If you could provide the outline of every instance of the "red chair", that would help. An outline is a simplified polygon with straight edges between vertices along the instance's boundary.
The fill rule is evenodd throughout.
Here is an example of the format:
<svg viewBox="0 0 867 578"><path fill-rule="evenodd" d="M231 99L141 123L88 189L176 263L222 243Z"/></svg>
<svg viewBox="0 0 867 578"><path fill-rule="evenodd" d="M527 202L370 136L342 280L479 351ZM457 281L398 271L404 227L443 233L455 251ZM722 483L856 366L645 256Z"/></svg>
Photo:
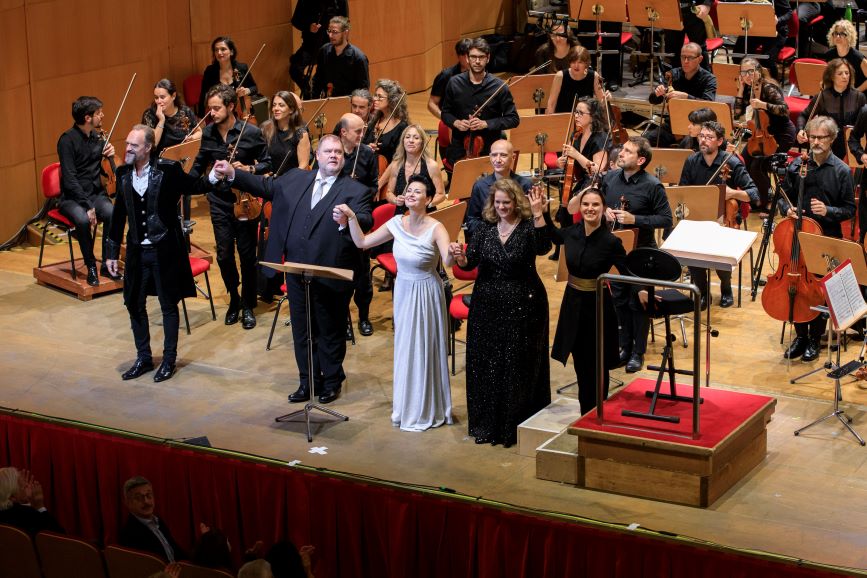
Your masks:
<svg viewBox="0 0 867 578"><path fill-rule="evenodd" d="M467 320L469 313L469 308L463 297L470 297L472 293L454 293L449 306L449 339L450 351L452 358L452 364L451 373L454 377L456 373L456 332L455 327L457 322ZM468 282L455 291L461 291L469 287L476 281L478 272L476 267L469 271L462 269L455 264L452 268L453 277L457 280Z"/></svg>
<svg viewBox="0 0 867 578"><path fill-rule="evenodd" d="M790 96L797 84L796 68L794 64L799 62L826 65L825 61L813 58L800 58L794 60L789 67L789 80L790 84L789 95L784 97L786 104L788 105L790 118L797 127L797 119L801 112L806 109L810 100L809 96Z"/></svg>
<svg viewBox="0 0 867 578"><path fill-rule="evenodd" d="M390 203L386 203L377 207L373 210L373 224L371 233L395 216L396 206ZM375 257L377 264L372 267L370 271L371 276L375 269L380 268L396 278L397 274L397 266L393 253L382 253Z"/></svg>
<svg viewBox="0 0 867 578"><path fill-rule="evenodd" d="M203 74L194 74L189 76L184 80L183 85L184 99L188 105L195 110L198 104L201 94L201 85L203 78Z"/></svg>
<svg viewBox="0 0 867 578"><path fill-rule="evenodd" d="M82 540L63 535L46 532L41 532L35 536L35 543L41 563L44 578L105 578L106 574L103 560L100 551L90 544Z"/></svg>
<svg viewBox="0 0 867 578"><path fill-rule="evenodd" d="M118 546L110 545L105 548L104 554L110 578L146 578L163 570L167 562L152 554Z"/></svg>
<svg viewBox="0 0 867 578"><path fill-rule="evenodd" d="M438 125L437 138L435 142L435 157L438 152L445 168L450 172L453 170L453 165L444 158L443 153L451 142L451 130L441 119Z"/></svg>
<svg viewBox="0 0 867 578"><path fill-rule="evenodd" d="M46 199L46 203L51 205L55 204L61 193L60 188L60 163L52 163L44 168L42 172L41 183L43 194ZM71 274L73 280L77 279L77 275L73 250L72 232L76 229L74 224L70 221L56 208L52 208L47 213L48 224L52 225L65 232L67 236L67 241L69 245ZM43 228L40 246L40 251L38 263L38 268L42 267L44 248L48 225Z"/></svg>
<svg viewBox="0 0 867 578"><path fill-rule="evenodd" d="M195 283L196 290L209 300L210 306L212 313L212 320L216 321L216 316L209 281L208 272L210 268L210 262L204 259L195 257L189 257L190 265L194 279L204 273L207 291L202 290L198 283ZM183 297L181 301L183 310L187 335L191 334L187 309Z"/></svg>
<svg viewBox="0 0 867 578"><path fill-rule="evenodd" d="M0 575L18 578L42 578L39 564L33 544L28 534L16 528L0 524Z"/></svg>

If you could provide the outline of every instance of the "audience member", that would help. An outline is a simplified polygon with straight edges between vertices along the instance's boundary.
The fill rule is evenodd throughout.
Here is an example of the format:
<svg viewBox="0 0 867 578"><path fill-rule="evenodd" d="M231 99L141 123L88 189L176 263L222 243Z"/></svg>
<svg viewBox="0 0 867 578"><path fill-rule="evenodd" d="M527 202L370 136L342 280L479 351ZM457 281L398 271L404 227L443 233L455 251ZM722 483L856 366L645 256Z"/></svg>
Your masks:
<svg viewBox="0 0 867 578"><path fill-rule="evenodd" d="M240 569L238 573L238 578L274 578L269 562L263 559L258 559L244 564Z"/></svg>
<svg viewBox="0 0 867 578"><path fill-rule="evenodd" d="M153 553L171 562L178 560L186 559L186 555L173 539L171 533L165 523L155 515L155 503L152 485L147 479L141 476L135 476L126 481L123 488L126 506L129 512L127 520L119 532L118 543L122 546Z"/></svg>
<svg viewBox="0 0 867 578"><path fill-rule="evenodd" d="M0 524L10 525L28 533L32 537L37 533L45 530L63 533L64 531L57 521L45 508L43 491L41 485L28 470L20 470L14 467L0 468Z"/></svg>

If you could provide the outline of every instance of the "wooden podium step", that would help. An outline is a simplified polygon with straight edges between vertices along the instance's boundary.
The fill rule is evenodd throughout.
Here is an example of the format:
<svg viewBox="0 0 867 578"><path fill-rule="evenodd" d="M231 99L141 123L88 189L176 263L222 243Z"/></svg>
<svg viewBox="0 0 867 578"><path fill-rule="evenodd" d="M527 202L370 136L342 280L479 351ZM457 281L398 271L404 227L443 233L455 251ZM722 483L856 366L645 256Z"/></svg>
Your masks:
<svg viewBox="0 0 867 578"><path fill-rule="evenodd" d="M75 260L77 276L76 280L72 278L69 260L45 265L41 268L33 267L33 275L39 285L55 287L72 294L82 301L90 301L94 296L116 292L123 288L123 280L115 281L100 275L100 284L94 288L86 283L87 270L82 259L78 258Z"/></svg>

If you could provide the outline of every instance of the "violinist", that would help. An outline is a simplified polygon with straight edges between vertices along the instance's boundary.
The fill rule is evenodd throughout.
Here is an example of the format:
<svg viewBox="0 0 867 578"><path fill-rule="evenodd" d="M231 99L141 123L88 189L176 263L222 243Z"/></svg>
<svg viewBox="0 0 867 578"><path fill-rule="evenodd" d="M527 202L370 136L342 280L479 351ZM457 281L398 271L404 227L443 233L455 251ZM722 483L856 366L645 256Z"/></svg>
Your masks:
<svg viewBox="0 0 867 578"><path fill-rule="evenodd" d="M455 64L442 70L435 78L432 84L431 90L427 106L428 111L438 119L441 119L441 113L442 101L447 84L452 77L468 70L469 66L468 59L468 53L472 40L468 38L462 38L455 45L455 50L457 61Z"/></svg>
<svg viewBox="0 0 867 578"><path fill-rule="evenodd" d="M388 202L397 205L396 214L404 214L407 210L404 204L403 192L406 187L408 178L416 174L421 174L430 179L434 193L427 204L430 211L446 198L441 172L436 162L427 151L428 136L422 127L417 124L411 124L404 130L393 160L386 169L380 180L385 186L385 191Z"/></svg>
<svg viewBox="0 0 867 578"><path fill-rule="evenodd" d="M348 96L356 89L363 88L368 89L370 85L368 58L358 47L349 43L350 19L345 16L335 16L329 21L327 29L328 42L320 47L316 61L316 70L313 80L313 96L320 98L332 96Z"/></svg>
<svg viewBox="0 0 867 578"><path fill-rule="evenodd" d="M632 136L622 147L617 160L617 169L609 171L602 180L601 190L605 196L606 218L616 228L632 228L637 230L636 246L656 248L655 229L672 227L672 216L664 185L653 175L646 172L645 168L652 159L651 143L643 137ZM648 316L638 297L637 287L616 283L612 283L612 292L620 328L620 364L626 364L626 371L631 373L639 371L643 366L643 359L646 349L648 330ZM577 196L569 202L569 212L573 214L581 210ZM624 207L621 201L628 203L628 209Z"/></svg>
<svg viewBox="0 0 867 578"><path fill-rule="evenodd" d="M738 90L735 100L733 114L737 116L744 114L755 123L757 111L764 111L768 120L768 126L756 126L772 136L777 144L777 148L764 157L750 155L748 146L744 148L743 159L749 173L758 188L759 196L758 205L763 208L767 206L769 199L770 180L768 174L770 169L765 158L771 154L788 151L795 142L796 129L789 116L789 109L779 84L770 75L768 69L761 66L757 59L748 56L741 61L738 82Z"/></svg>
<svg viewBox="0 0 867 578"><path fill-rule="evenodd" d="M370 119L370 115L373 105L373 98L368 89L363 88L353 90L350 96L350 112L358 116L367 124Z"/></svg>
<svg viewBox="0 0 867 578"><path fill-rule="evenodd" d="M537 74L548 74L563 71L569 67L569 54L574 47L579 46L578 40L573 34L571 29L561 22L552 27L548 33L548 40L536 50L534 59L535 61L534 65L539 66L547 62L550 63L547 68L537 71Z"/></svg>
<svg viewBox="0 0 867 578"><path fill-rule="evenodd" d="M98 222L104 222L104 227L109 227L113 208L100 177L103 172L101 165L102 157L113 158L115 153L113 145L105 141L101 134L104 115L102 102L98 98L90 96L81 96L72 103L72 116L75 124L60 136L57 143L57 149L61 170L60 184L61 194L59 205L60 212L73 223L75 236L79 243L87 272L86 282L92 286L99 286L99 274L115 279L119 278L108 271L104 262L98 274L91 230ZM106 244L108 236L103 234L103 259L108 255Z"/></svg>
<svg viewBox="0 0 867 578"><path fill-rule="evenodd" d="M838 136L838 126L832 118L825 116L816 116L805 127L810 149L810 156L807 161L807 175L804 185L803 216L812 218L820 225L825 236L842 239L841 222L854 217L855 211L852 176L849 166L832 152L832 144ZM794 359L803 356L804 361L813 361L819 356L819 341L825 331L827 319L820 315L812 321L804 323L794 323L797 337L784 354L785 358ZM791 201L797 203L800 180L799 172L803 161L797 157L788 167L782 186ZM779 210L788 217L797 218L797 207L791 207L782 199Z"/></svg>
<svg viewBox="0 0 867 578"><path fill-rule="evenodd" d="M848 139L848 144L850 152L862 167L867 167L867 151L862 144L862 140L867 134L867 104L859 112L853 128ZM864 244L865 233L867 233L867 202L861 203L859 201L858 206L859 244ZM867 170L862 170L861 175L861 191L867 190Z"/></svg>
<svg viewBox="0 0 867 578"><path fill-rule="evenodd" d="M810 116L826 116L832 118L837 126L845 126L854 125L860 110L867 102L867 98L864 93L854 90L854 74L851 66L846 60L835 58L829 62L823 74L822 83L823 90L813 97L805 109L800 114L797 121L798 129L797 142L801 144L808 144L808 134L804 128ZM843 131L835 131L835 139L831 146L831 151L842 160L846 160L846 145Z"/></svg>
<svg viewBox="0 0 867 578"><path fill-rule="evenodd" d="M570 200L575 193L587 187L594 172L607 166L607 153L604 148L606 144L608 128L604 115L604 110L599 101L593 98L583 97L577 103L574 115L574 139L571 144L565 146L562 155L558 159L558 165L564 169L568 163L573 163L574 186L569 194ZM573 224L573 218L564 205L558 209L557 218L561 227L567 227ZM555 251L549 256L550 260L558 261L560 244L555 238Z"/></svg>
<svg viewBox="0 0 867 578"><path fill-rule="evenodd" d="M321 46L328 42L327 29L331 18L335 16L348 16L348 0L298 0L292 15L291 22L293 27L301 32L301 45L295 53L291 55L289 68L290 76L306 100L312 98L310 81L312 76L312 68L316 60L317 54Z"/></svg>
<svg viewBox="0 0 867 578"><path fill-rule="evenodd" d="M240 220L235 216L234 207L236 196L228 182L220 180L208 194L211 220L214 230L218 266L230 300L225 319L225 325L234 325L241 317L243 329L252 329L257 323L253 312L257 299L256 267L257 237L258 219ZM236 94L231 86L220 84L209 89L205 98L213 123L204 128L199 152L190 171L193 176L203 175L216 161L229 159L234 151L232 166L239 171L260 174L268 172L273 168L265 140L260 129L252 124L245 124L235 118ZM235 258L236 244L241 267L239 276Z"/></svg>
<svg viewBox="0 0 867 578"><path fill-rule="evenodd" d="M213 61L204 71L201 86L198 107L199 116L203 117L207 111L206 95L213 86L220 84L230 85L235 91L238 98L258 94L257 86L253 76L249 71L248 65L237 61L237 50L234 42L229 36L219 36L212 41L211 46Z"/></svg>
<svg viewBox="0 0 867 578"><path fill-rule="evenodd" d="M606 95L599 77L590 67L591 63L590 54L583 46L578 45L572 47L567 55L568 67L557 72L553 78L546 110L546 114L569 112L576 98L593 97L600 101L605 100Z"/></svg>
<svg viewBox="0 0 867 578"><path fill-rule="evenodd" d="M717 80L713 74L701 67L702 49L696 42L690 42L682 47L680 53L681 67L672 69L671 74L671 80L669 86L659 83L649 97L649 103L654 104L659 104L675 98L712 101L716 100ZM662 125L648 131L644 136L654 145L664 148L671 147L675 142L669 121L665 118Z"/></svg>
<svg viewBox="0 0 867 578"><path fill-rule="evenodd" d="M520 121L513 99L508 87L503 85L503 81L487 72L486 68L490 57L490 45L482 38L475 38L468 52L469 64L469 71L454 76L447 85L442 105L442 121L452 129L451 142L445 152L444 164L449 171L458 160L467 157L487 155L493 142L503 137L503 131L517 127ZM478 108L487 101L490 101L479 113Z"/></svg>
<svg viewBox="0 0 867 578"><path fill-rule="evenodd" d="M260 125L261 131L267 145L275 176L280 176L292 168L307 169L310 163L311 153L311 143L309 134L301 115L301 103L299 97L293 93L281 90L274 94L271 103L271 118Z"/></svg>
<svg viewBox="0 0 867 578"><path fill-rule="evenodd" d="M379 79L376 84L373 96L373 110L362 142L370 146L373 151L385 158L387 163L391 162L404 130L409 124L409 119L404 90L398 82L387 79Z"/></svg>
<svg viewBox="0 0 867 578"><path fill-rule="evenodd" d="M773 3L776 25L776 37L763 37L750 35L748 44L745 49L745 36L739 36L735 44L734 52L739 54L748 53L756 54L761 46L760 52L768 57L766 61L770 75L775 79L778 75L777 61L780 50L784 47L788 37L790 23L793 11L792 6L788 0L769 0ZM727 1L737 1L735 0L723 0ZM740 65L743 66L743 60Z"/></svg>
<svg viewBox="0 0 867 578"><path fill-rule="evenodd" d="M697 153L700 149L700 143L699 136L702 126L706 122L717 121L716 113L712 109L706 108L701 108L691 111L688 115L687 133L679 143L679 148L692 150Z"/></svg>
<svg viewBox="0 0 867 578"><path fill-rule="evenodd" d="M736 155L727 153L724 148L725 130L721 124L715 121L704 122L699 133L700 150L688 157L684 164L679 185L696 185L700 186L718 184L721 179L721 166L724 160L728 166L728 176L725 180L726 191L725 196L726 200L733 199L739 202L758 202L758 191L744 165ZM721 308L729 308L734 304L731 283L732 271L717 270L717 275L720 279L721 295L719 304ZM701 291L702 310L707 306L708 289L705 270L697 267L690 267L691 280Z"/></svg>

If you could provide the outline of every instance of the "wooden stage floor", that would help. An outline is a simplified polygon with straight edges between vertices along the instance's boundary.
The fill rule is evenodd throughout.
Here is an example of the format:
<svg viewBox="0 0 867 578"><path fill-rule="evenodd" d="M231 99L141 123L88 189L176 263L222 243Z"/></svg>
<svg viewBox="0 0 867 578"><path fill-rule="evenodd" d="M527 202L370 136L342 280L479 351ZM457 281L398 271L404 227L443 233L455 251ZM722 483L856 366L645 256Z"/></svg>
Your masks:
<svg viewBox="0 0 867 578"><path fill-rule="evenodd" d="M721 335L712 342L712 386L770 393L780 400L769 428L768 458L708 509L700 509L590 491L535 479L535 459L519 456L517 448L478 446L467 436L463 345L458 345L458 375L451 380L456 424L421 433L400 432L390 425L392 340L390 293L375 293L372 312L375 334L349 346L346 364L348 380L342 397L330 407L351 417L345 424L317 417L313 444L306 442L303 423L274 423L274 418L290 409L285 399L298 385L289 329L278 323L272 351L264 351L274 306L259 303L257 328L250 331L222 324L226 301L217 269L210 273L217 300L218 322L212 322L206 299L188 300L193 335L181 334L178 374L168 382L155 385L150 375L127 383L118 376L135 359L131 333L120 293L83 302L63 292L37 285L30 272L38 257L38 247L0 253L0 336L2 340L0 405L168 438L207 435L216 447L410 484L447 487L463 494L625 525L632 524L739 548L771 552L839 566L867 569L867 452L836 421L822 424L795 438L792 431L829 412L833 384L820 372L797 384L789 385L789 378L820 365L796 362L787 371L779 344L780 326L746 296L743 309L713 309L714 323ZM867 391L854 382L844 386L844 399L856 428L867 434ZM564 286L553 282L554 263L541 257L538 266L550 293L552 334ZM204 201L196 201L194 215L199 221L193 240L209 250L214 246ZM552 363L552 390L575 379L571 369ZM159 311L155 299L149 301L155 354L160 353ZM46 263L62 259L67 247L47 247ZM678 359L687 364L692 354L677 345ZM652 345L647 360L658 359L659 346ZM311 447L327 447L325 455L309 454ZM843 361L858 354L851 346Z"/></svg>

